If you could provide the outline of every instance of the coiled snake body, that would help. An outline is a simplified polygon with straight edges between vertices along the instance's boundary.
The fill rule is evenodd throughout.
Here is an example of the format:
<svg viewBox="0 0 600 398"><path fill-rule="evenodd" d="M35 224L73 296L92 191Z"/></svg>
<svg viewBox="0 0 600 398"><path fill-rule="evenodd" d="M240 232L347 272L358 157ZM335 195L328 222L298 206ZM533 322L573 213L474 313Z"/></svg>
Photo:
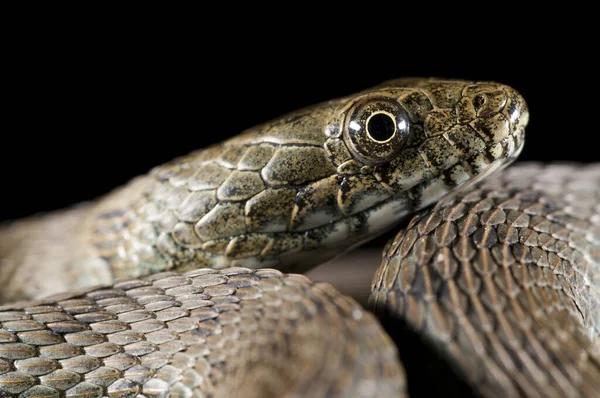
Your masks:
<svg viewBox="0 0 600 398"><path fill-rule="evenodd" d="M254 397L277 396L401 396L407 389L396 349L374 316L330 286L290 272L302 272L378 235L445 196L434 208L416 215L388 246L373 282L372 303L380 316L400 317L425 336L483 396L593 396L600 388L600 362L595 339L600 329L598 302L600 243L600 166L513 166L478 185L478 181L509 164L521 151L528 114L524 100L513 89L500 84L401 78L354 95L310 107L251 129L234 138L163 165L93 203L7 224L0 231L0 395L29 397L230 396Z"/></svg>

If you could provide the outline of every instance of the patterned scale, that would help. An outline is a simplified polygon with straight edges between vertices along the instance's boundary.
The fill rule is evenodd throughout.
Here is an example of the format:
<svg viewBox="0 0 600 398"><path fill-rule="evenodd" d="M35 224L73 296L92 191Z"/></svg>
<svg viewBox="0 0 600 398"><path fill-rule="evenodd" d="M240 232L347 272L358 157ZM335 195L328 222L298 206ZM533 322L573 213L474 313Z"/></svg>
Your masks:
<svg viewBox="0 0 600 398"><path fill-rule="evenodd" d="M430 340L484 396L594 396L600 389L600 353L597 340L600 331L600 163L587 166L523 164L510 168L484 183L479 189L460 192L438 203L432 211L415 216L407 227L387 247L383 263L374 280L372 301L382 316L400 317Z"/></svg>
<svg viewBox="0 0 600 398"><path fill-rule="evenodd" d="M185 273L161 273L139 280L122 281L111 287L55 296L39 301L0 307L0 395L27 397L130 397L139 394L146 397L239 396L249 397L292 396L372 396L375 388L384 396L397 396L403 389L403 379L395 348L370 313L366 312L353 300L340 294L329 285L313 282L301 275L286 275L271 269L229 268L221 271L205 269Z"/></svg>

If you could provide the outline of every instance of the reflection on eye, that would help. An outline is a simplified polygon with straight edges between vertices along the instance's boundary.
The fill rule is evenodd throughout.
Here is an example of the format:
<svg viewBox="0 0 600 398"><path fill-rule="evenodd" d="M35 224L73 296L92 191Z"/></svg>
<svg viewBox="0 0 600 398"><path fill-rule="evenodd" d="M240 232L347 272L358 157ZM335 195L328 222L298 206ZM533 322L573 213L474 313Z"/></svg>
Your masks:
<svg viewBox="0 0 600 398"><path fill-rule="evenodd" d="M356 131L360 131L361 130L361 126L356 121L352 121L349 123L349 127L354 130Z"/></svg>

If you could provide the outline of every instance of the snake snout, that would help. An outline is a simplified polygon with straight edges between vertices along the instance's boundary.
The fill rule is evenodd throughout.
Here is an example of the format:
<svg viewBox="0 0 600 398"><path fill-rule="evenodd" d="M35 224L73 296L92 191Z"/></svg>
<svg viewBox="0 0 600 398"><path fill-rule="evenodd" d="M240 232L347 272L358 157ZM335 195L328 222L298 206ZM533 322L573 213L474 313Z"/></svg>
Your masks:
<svg viewBox="0 0 600 398"><path fill-rule="evenodd" d="M514 89L508 86L495 83L479 83L465 88L463 96L456 106L457 117L460 124L469 126L477 133L479 144L475 145L471 144L471 148L478 148L487 160L486 164L502 159L513 160L520 152L524 142L524 131L529 119L529 115L526 103L522 96Z"/></svg>

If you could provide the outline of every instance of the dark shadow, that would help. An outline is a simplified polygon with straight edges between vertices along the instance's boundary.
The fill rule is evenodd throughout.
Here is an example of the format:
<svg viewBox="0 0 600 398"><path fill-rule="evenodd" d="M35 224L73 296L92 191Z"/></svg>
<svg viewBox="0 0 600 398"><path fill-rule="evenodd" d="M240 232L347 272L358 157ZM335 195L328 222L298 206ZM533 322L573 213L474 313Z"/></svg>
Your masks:
<svg viewBox="0 0 600 398"><path fill-rule="evenodd" d="M403 365L407 375L408 389L410 398L437 396L460 397L480 397L450 366L448 362L438 354L432 344L426 341L422 337L412 330L400 319L386 315L386 319L379 319L386 331L397 345Z"/></svg>

